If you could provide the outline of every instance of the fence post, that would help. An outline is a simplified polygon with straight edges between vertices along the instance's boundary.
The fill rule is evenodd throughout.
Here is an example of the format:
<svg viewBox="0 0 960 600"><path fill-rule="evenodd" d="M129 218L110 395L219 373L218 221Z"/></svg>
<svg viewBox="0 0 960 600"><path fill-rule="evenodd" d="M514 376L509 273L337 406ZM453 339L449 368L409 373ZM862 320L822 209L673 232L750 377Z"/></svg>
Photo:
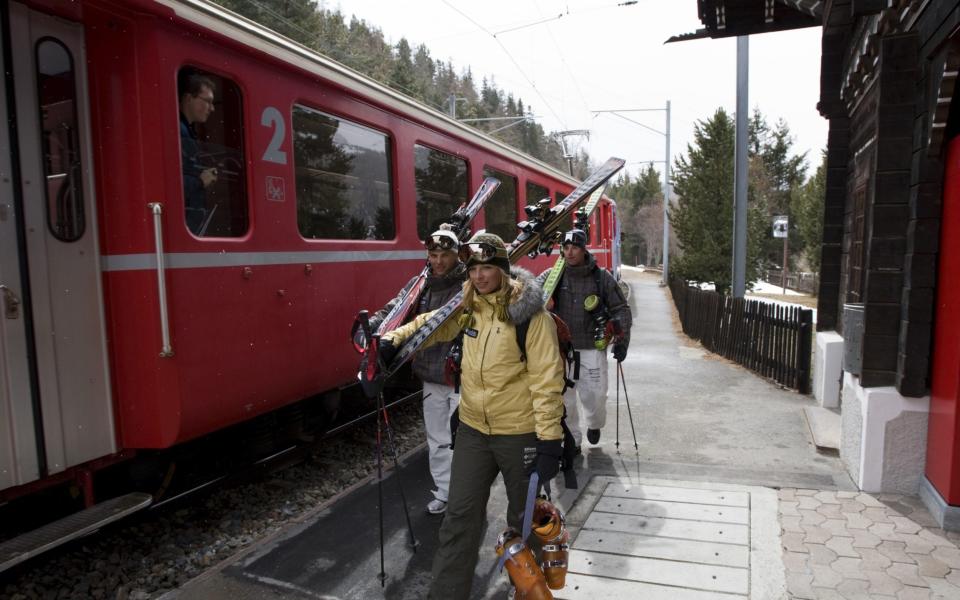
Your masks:
<svg viewBox="0 0 960 600"><path fill-rule="evenodd" d="M800 313L800 323L797 347L797 388L799 392L804 394L809 393L809 388L812 336L812 310L804 309Z"/></svg>

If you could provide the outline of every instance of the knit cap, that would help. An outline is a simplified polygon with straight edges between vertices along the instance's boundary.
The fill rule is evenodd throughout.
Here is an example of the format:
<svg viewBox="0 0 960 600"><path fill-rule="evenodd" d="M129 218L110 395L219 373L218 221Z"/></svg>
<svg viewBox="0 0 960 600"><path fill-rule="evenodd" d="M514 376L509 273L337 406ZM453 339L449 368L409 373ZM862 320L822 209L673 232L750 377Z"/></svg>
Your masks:
<svg viewBox="0 0 960 600"><path fill-rule="evenodd" d="M467 244L461 245L461 261L465 263L468 269L474 265L485 264L496 266L508 273L510 272L510 263L505 243L498 235L486 232L481 232L474 235Z"/></svg>

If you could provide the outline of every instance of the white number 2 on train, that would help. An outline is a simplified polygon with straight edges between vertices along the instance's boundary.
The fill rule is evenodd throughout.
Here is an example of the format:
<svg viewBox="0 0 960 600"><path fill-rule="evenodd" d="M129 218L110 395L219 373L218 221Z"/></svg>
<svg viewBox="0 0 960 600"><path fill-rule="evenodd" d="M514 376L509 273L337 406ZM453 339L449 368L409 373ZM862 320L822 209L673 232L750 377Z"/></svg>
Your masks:
<svg viewBox="0 0 960 600"><path fill-rule="evenodd" d="M263 161L271 162L284 165L288 164L286 152L281 149L285 136L285 123L281 112L276 108L272 106L267 106L263 111L261 118L261 125L273 128L273 135L262 157Z"/></svg>

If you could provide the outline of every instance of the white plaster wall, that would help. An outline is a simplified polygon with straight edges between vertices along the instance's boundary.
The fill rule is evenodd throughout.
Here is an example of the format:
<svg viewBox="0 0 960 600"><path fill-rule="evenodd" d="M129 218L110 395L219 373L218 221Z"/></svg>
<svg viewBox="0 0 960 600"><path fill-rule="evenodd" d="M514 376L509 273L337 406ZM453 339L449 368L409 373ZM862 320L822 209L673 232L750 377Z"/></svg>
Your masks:
<svg viewBox="0 0 960 600"><path fill-rule="evenodd" d="M857 377L844 372L841 419L841 459L859 488L867 492L918 493L925 463L929 397L911 398L902 396L892 387L862 388Z"/></svg>
<svg viewBox="0 0 960 600"><path fill-rule="evenodd" d="M854 482L859 482L860 472L862 437L862 407L856 391L859 386L859 378L848 373L844 372L841 407L841 441L840 456L843 463Z"/></svg>
<svg viewBox="0 0 960 600"><path fill-rule="evenodd" d="M816 339L813 373L813 394L823 408L835 408L840 405L842 365L843 359L843 337L836 332L829 331L827 332L817 332Z"/></svg>
<svg viewBox="0 0 960 600"><path fill-rule="evenodd" d="M917 494L924 474L928 419L928 411L906 410L886 423L884 439L884 460L882 473L883 491L892 493Z"/></svg>

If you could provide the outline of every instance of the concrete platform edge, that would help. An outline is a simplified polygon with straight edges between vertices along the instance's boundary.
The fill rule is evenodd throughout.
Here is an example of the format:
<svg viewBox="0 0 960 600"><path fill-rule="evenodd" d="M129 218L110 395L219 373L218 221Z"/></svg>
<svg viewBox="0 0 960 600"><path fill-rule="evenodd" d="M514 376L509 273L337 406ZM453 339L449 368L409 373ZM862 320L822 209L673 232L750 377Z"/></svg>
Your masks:
<svg viewBox="0 0 960 600"><path fill-rule="evenodd" d="M272 545L295 535L303 528L308 526L311 519L357 489L369 484L376 479L376 472L373 473L331 497L313 509L308 511L282 526L277 530L256 541L196 576L183 585L160 596L157 600L176 600L183 594L188 593L193 587L201 584L210 579L219 575L225 568L246 558L252 554L262 551L265 546ZM423 442L400 456L399 461L401 467L413 456L426 448L427 444ZM391 472L394 467L392 462L386 462L385 474Z"/></svg>

